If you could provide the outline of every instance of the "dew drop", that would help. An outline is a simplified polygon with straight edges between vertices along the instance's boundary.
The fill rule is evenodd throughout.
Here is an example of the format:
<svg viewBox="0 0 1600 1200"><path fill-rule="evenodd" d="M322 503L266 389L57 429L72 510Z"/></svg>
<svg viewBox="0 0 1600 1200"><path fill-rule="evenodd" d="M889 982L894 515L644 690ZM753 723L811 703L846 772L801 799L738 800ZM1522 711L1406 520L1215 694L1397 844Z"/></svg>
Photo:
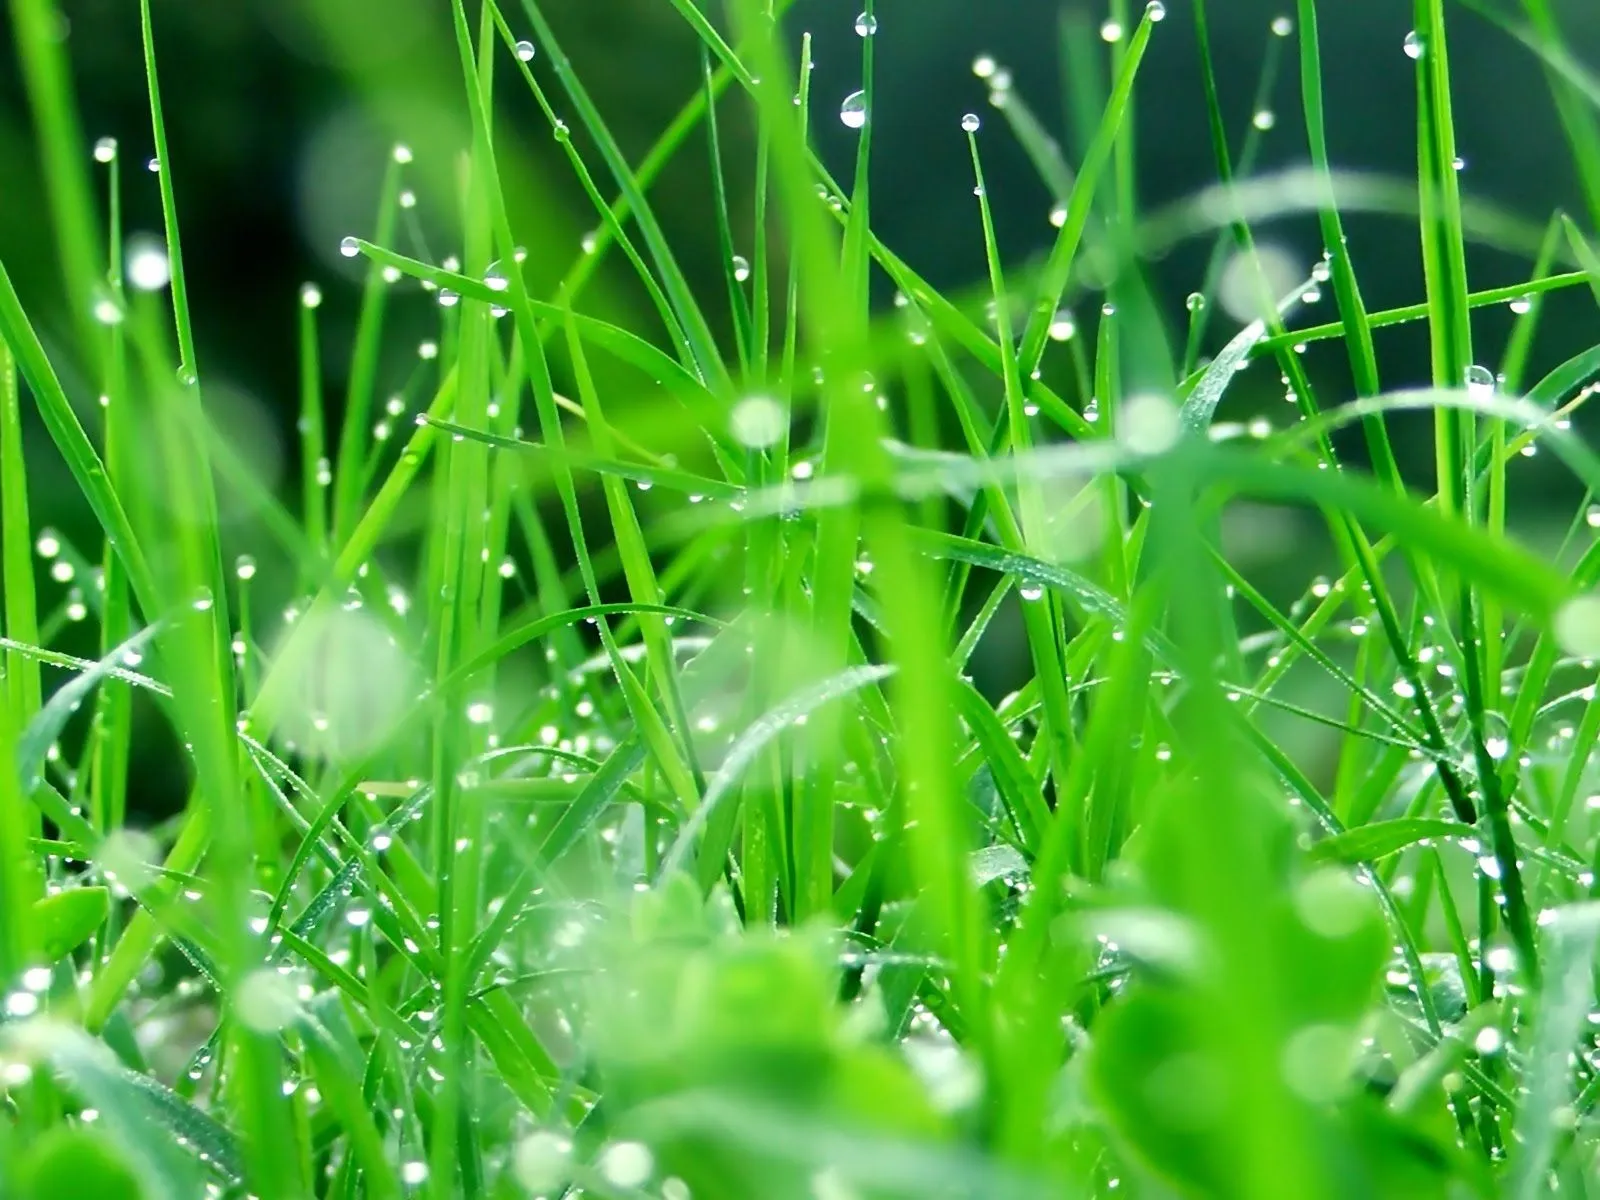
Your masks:
<svg viewBox="0 0 1600 1200"><path fill-rule="evenodd" d="M1424 51L1424 42L1417 32L1414 30L1407 33L1403 41L1403 47L1405 55L1414 60L1422 58Z"/></svg>
<svg viewBox="0 0 1600 1200"><path fill-rule="evenodd" d="M316 309L322 304L323 294L318 286L313 283L307 283L302 285L300 292L300 300L303 307L307 309Z"/></svg>
<svg viewBox="0 0 1600 1200"><path fill-rule="evenodd" d="M878 22L875 16L867 12L863 12L856 17L854 25L855 32L860 37L865 38L873 36L878 30Z"/></svg>
<svg viewBox="0 0 1600 1200"><path fill-rule="evenodd" d="M751 269L749 261L741 255L733 255L730 262L735 281L741 283L750 279Z"/></svg>
<svg viewBox="0 0 1600 1200"><path fill-rule="evenodd" d="M117 156L118 144L116 139L112 137L101 137L95 144L93 150L93 156L96 162L103 164L108 164L114 161Z"/></svg>
<svg viewBox="0 0 1600 1200"><path fill-rule="evenodd" d="M1122 39L1124 31L1121 23L1113 19L1107 19L1100 28L1100 38L1107 43L1116 43Z"/></svg>
<svg viewBox="0 0 1600 1200"><path fill-rule="evenodd" d="M966 113L961 120L961 128L968 133L975 133L979 130L981 123L980 119L975 113Z"/></svg>
<svg viewBox="0 0 1600 1200"><path fill-rule="evenodd" d="M530 40L519 40L516 44L515 49L516 57L523 62L530 62L536 55L536 47Z"/></svg>
<svg viewBox="0 0 1600 1200"><path fill-rule="evenodd" d="M1149 0L1145 10L1146 18L1153 23L1159 23L1167 17L1167 9L1162 0Z"/></svg>
<svg viewBox="0 0 1600 1200"><path fill-rule="evenodd" d="M1292 19L1287 16L1280 15L1271 22L1271 30L1274 35L1281 38L1287 38L1293 33L1294 25Z"/></svg>
<svg viewBox="0 0 1600 1200"><path fill-rule="evenodd" d="M777 400L764 396L751 396L738 401L730 414L730 424L733 435L740 443L753 449L760 449L773 445L782 437L788 426L788 415L783 405Z"/></svg>
<svg viewBox="0 0 1600 1200"><path fill-rule="evenodd" d="M360 247L358 239L353 236L346 236L341 240L339 249L342 256L352 258L358 255L360 251Z"/></svg>
<svg viewBox="0 0 1600 1200"><path fill-rule="evenodd" d="M1276 119L1274 111L1267 109L1261 109L1256 112L1252 119L1253 126L1259 131L1270 131L1275 125Z"/></svg>
<svg viewBox="0 0 1600 1200"><path fill-rule="evenodd" d="M848 128L858 130L864 127L867 121L866 97L864 91L857 90L846 97L841 106L840 113L841 122Z"/></svg>

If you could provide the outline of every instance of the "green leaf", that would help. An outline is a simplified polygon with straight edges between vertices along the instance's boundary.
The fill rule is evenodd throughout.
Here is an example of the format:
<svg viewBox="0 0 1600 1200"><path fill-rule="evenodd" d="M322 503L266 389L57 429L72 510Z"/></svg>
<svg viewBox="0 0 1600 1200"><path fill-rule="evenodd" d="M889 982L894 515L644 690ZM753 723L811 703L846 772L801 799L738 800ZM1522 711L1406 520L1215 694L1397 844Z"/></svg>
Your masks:
<svg viewBox="0 0 1600 1200"><path fill-rule="evenodd" d="M51 964L65 957L90 937L105 920L110 910L109 891L104 886L70 888L33 903L30 919L40 951Z"/></svg>
<svg viewBox="0 0 1600 1200"><path fill-rule="evenodd" d="M1350 865L1373 862L1429 839L1473 837L1476 833L1474 827L1455 821L1426 818L1403 818L1356 827L1318 842L1309 852L1308 857L1312 862L1336 862Z"/></svg>
<svg viewBox="0 0 1600 1200"><path fill-rule="evenodd" d="M29 1146L20 1169L22 1200L141 1200L147 1195L135 1175L109 1139L88 1127L60 1125L48 1129Z"/></svg>

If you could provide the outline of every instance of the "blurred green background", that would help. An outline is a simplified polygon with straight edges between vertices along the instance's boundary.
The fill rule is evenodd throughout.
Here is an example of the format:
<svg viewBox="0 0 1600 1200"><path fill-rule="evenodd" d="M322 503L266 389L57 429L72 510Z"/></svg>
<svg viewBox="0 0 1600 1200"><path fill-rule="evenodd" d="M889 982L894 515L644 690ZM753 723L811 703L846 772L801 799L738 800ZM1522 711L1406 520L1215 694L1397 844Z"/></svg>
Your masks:
<svg viewBox="0 0 1600 1200"><path fill-rule="evenodd" d="M330 423L336 423L364 263L338 255L342 236L371 234L379 180L396 141L415 150L406 178L418 197L399 249L438 262L454 252L456 167L468 130L446 0L155 0L154 12L175 184L207 401L245 446L258 471L287 498L296 488L297 301L302 282L317 281ZM1107 7L1054 0L881 0L872 210L878 236L938 288L958 288L984 280L983 247L961 114L980 112L989 196L1007 266L1022 269L1049 248L1051 197L970 69L976 55L992 54L1076 162L1083 152L1070 94L1104 88L1093 72L1063 73L1063 45L1076 29L1107 66L1097 32ZM1452 5L1452 59L1466 192L1540 226L1560 207L1593 228L1539 61L1488 19ZM667 0L547 0L546 16L626 153L636 163L702 80L698 42ZM1415 179L1415 70L1402 50L1412 7L1401 0L1332 0L1319 5L1332 160L1340 167ZM161 224L134 0L62 0L61 33L69 42L87 140L112 135L121 145L126 229L156 233ZM0 252L76 401L91 412L96 388L76 370L26 104L7 27L0 69ZM1168 0L1137 89L1138 185L1144 210L1181 200L1214 181L1191 0ZM510 70L501 71L496 140L532 287L546 291L574 260L595 219L531 98ZM856 138L833 114L859 81L858 0L799 0L788 26L814 34L814 140L837 178L848 180ZM697 131L651 191L659 216L714 319L726 323L726 290L716 237L706 137ZM1273 19L1293 12L1288 0L1211 0L1213 48L1235 148L1250 126ZM1424 293L1415 222L1405 215L1352 214L1346 226L1369 308L1415 303ZM39 427L28 452L35 522L58 527L91 558L97 554L90 516ZM1301 590L1327 555L1322 539L1294 525L1259 520L1243 534L1266 577ZM430 295L399 284L379 394L400 388L440 318ZM1552 295L1532 358L1535 375L1595 340L1594 299L1580 288ZM1281 118L1263 137L1260 171L1305 163L1294 42L1287 40L1270 106ZM1165 317L1181 345L1185 295L1201 286L1213 240L1204 237L1147 266ZM749 247L753 142L739 97L721 105L723 149L736 215L735 238ZM655 320L621 259L607 265L581 307L649 332ZM1429 356L1423 327L1379 332L1379 361L1391 389L1426 382ZM1574 500L1536 458L1516 465L1514 520L1537 538L1542 510ZM1231 392L1223 419L1288 415L1274 370L1259 368ZM1600 3L1549 0L1576 58L1600 64ZM1470 256L1474 288L1516 284L1530 273L1527 249L1477 245ZM1298 214L1257 230L1308 267L1321 250L1314 216ZM1433 462L1427 416L1395 422L1407 470L1427 488ZM152 718L141 746L153 794L182 795L158 739L171 736ZM1350 395L1341 346L1313 346L1307 367L1331 399ZM1508 311L1479 311L1480 361L1494 366L1511 320ZM1214 351L1237 327L1216 313L1206 348ZM1081 291L1073 301L1087 329L1101 298ZM563 103L546 53L532 67ZM989 663L985 686L1003 691L1006 669ZM246 517L233 550L254 547ZM1309 320L1333 319L1329 300Z"/></svg>

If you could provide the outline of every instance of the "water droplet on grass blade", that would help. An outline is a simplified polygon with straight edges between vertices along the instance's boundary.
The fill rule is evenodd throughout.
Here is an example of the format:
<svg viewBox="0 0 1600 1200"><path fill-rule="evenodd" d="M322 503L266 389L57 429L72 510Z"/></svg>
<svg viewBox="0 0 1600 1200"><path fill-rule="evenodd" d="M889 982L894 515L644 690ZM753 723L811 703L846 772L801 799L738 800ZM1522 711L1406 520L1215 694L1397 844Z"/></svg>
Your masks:
<svg viewBox="0 0 1600 1200"><path fill-rule="evenodd" d="M990 79L999 67L996 61L991 55L984 54L976 57L973 61L971 69L974 75L981 79Z"/></svg>
<svg viewBox="0 0 1600 1200"><path fill-rule="evenodd" d="M847 96L840 106L840 120L847 128L859 130L864 127L867 121L866 97L864 91L856 91Z"/></svg>
<svg viewBox="0 0 1600 1200"><path fill-rule="evenodd" d="M1261 109L1256 112L1252 119L1253 126L1260 131L1270 131L1275 125L1276 119L1274 111L1267 109Z"/></svg>
<svg viewBox="0 0 1600 1200"><path fill-rule="evenodd" d="M875 16L867 12L863 12L857 16L854 26L856 34L863 38L872 36L878 31L878 22Z"/></svg>
<svg viewBox="0 0 1600 1200"><path fill-rule="evenodd" d="M751 270L749 261L741 255L733 255L730 263L735 282L745 282L750 278Z"/></svg>
<svg viewBox="0 0 1600 1200"><path fill-rule="evenodd" d="M1569 654L1584 659L1600 657L1600 595L1581 595L1569 600L1557 613L1554 620L1554 631L1558 644Z"/></svg>
<svg viewBox="0 0 1600 1200"><path fill-rule="evenodd" d="M530 40L519 40L516 44L515 49L516 57L523 62L530 62L536 55L536 47Z"/></svg>
<svg viewBox="0 0 1600 1200"><path fill-rule="evenodd" d="M981 123L980 119L975 113L966 113L961 120L961 128L968 133L974 133L979 130Z"/></svg>
<svg viewBox="0 0 1600 1200"><path fill-rule="evenodd" d="M1107 43L1117 43L1123 36L1123 26L1117 21L1113 19L1107 19L1100 28L1100 35L1102 40Z"/></svg>
<svg viewBox="0 0 1600 1200"><path fill-rule="evenodd" d="M103 325L111 326L120 324L124 318L123 310L113 297L102 295L95 300L92 309L92 314L97 322Z"/></svg>
<svg viewBox="0 0 1600 1200"><path fill-rule="evenodd" d="M1485 395L1492 394L1496 385L1496 380L1493 372L1483 366L1475 364L1466 368L1464 380L1467 390L1476 395Z"/></svg>
<svg viewBox="0 0 1600 1200"><path fill-rule="evenodd" d="M300 293L300 299L302 306L308 309L317 309L323 301L323 295L319 287L313 283L307 283L302 285Z"/></svg>
<svg viewBox="0 0 1600 1200"><path fill-rule="evenodd" d="M93 150L93 156L96 162L103 164L109 164L117 158L118 141L112 137L101 137L95 144Z"/></svg>
<svg viewBox="0 0 1600 1200"><path fill-rule="evenodd" d="M1292 19L1286 16L1278 16L1271 22L1271 30L1274 35L1281 38L1287 38L1292 34L1294 27Z"/></svg>
<svg viewBox="0 0 1600 1200"><path fill-rule="evenodd" d="M734 407L730 415L730 424L733 435L741 444L754 449L760 449L773 445L782 437L787 428L788 418L783 405L770 397L752 396L741 400Z"/></svg>
<svg viewBox="0 0 1600 1200"><path fill-rule="evenodd" d="M298 1015L299 1007L294 984L273 968L260 968L250 973L234 991L232 997L232 1012L242 1025L259 1033L275 1033L287 1027Z"/></svg>
<svg viewBox="0 0 1600 1200"><path fill-rule="evenodd" d="M1167 9L1162 0L1148 0L1145 11L1147 19L1153 23L1159 23L1167 17Z"/></svg>
<svg viewBox="0 0 1600 1200"><path fill-rule="evenodd" d="M1414 30L1407 33L1403 41L1403 49L1406 56L1414 60L1422 58L1425 50L1424 43L1420 35Z"/></svg>
<svg viewBox="0 0 1600 1200"><path fill-rule="evenodd" d="M532 1193L539 1194L556 1191L566 1182L571 1170L572 1143L566 1136L548 1131L538 1131L520 1141L513 1152L513 1172L520 1183Z"/></svg>
<svg viewBox="0 0 1600 1200"><path fill-rule="evenodd" d="M353 236L346 236L341 240L339 249L342 256L352 258L358 255L360 251L359 240Z"/></svg>
<svg viewBox="0 0 1600 1200"><path fill-rule="evenodd" d="M597 1165L605 1179L618 1188L633 1189L639 1188L651 1178L655 1168L654 1158L649 1148L640 1142L632 1141L620 1141L607 1146L600 1154Z"/></svg>
<svg viewBox="0 0 1600 1200"><path fill-rule="evenodd" d="M1146 393L1127 398L1122 407L1117 432L1118 438L1131 450L1138 454L1155 455L1162 454L1176 444L1181 431L1179 411L1171 401L1161 395Z"/></svg>
<svg viewBox="0 0 1600 1200"><path fill-rule="evenodd" d="M155 291L167 286L171 277L171 268L164 241L149 234L137 234L129 238L126 256L125 272L128 283L138 291Z"/></svg>

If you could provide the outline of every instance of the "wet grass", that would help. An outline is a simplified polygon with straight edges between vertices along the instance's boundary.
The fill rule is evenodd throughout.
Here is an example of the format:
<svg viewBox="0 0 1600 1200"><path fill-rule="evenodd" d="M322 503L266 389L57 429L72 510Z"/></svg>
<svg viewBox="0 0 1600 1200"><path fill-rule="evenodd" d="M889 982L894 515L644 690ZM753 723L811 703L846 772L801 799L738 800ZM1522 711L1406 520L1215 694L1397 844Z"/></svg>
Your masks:
<svg viewBox="0 0 1600 1200"><path fill-rule="evenodd" d="M0 759L0 1189L6 1196L879 1197L1587 1195L1600 1129L1596 776L1600 462L1573 427L1600 371L1600 345L1533 379L1527 370L1546 298L1600 280L1591 231L1556 213L1513 216L1473 199L1456 163L1447 6L1418 0L1413 37L1372 53L1416 76L1417 179L1348 175L1327 154L1315 0L1272 23L1258 98L1297 60L1301 105L1230 129L1210 57L1207 4L1113 4L1104 25L1063 24L1066 60L1100 65L1106 92L1074 85L1075 162L993 59L979 58L992 109L963 119L987 279L942 295L873 233L874 48L895 29L862 12L860 92L822 98L780 0L734 0L725 20L671 0L702 42L703 80L644 160L630 164L535 0L451 6L469 140L455 177L457 254L437 261L411 235L413 151L396 146L370 223L338 248L364 271L345 396L327 394L322 284L298 296L300 480L277 495L220 423L190 311L182 257L182 164L167 161L159 28L140 5L166 252L124 246L118 147L84 139L47 2L15 0L14 22L72 326L48 339L0 267L0 561L4 568ZM1140 206L1132 129L1146 47L1180 19L1196 21L1218 186L1168 210ZM502 103L523 87L595 208L595 231L573 249L518 224ZM650 202L658 171L705 138L724 289L697 294ZM984 181L984 150L1015 136L1055 196L1053 245L1033 264L1002 259ZM1597 95L1543 0L1524 0L1507 41L1541 57L1593 211ZM1370 312L1342 221L1370 210L1416 224L1427 288L1411 307ZM54 443L99 531L74 546L38 501L22 435L37 420ZM168 724L188 799L167 823L137 817L143 713ZM1517 508L1518 459L1536 453L1577 480L1585 501L1556 529ZM1165 312L1143 264L1194 238L1213 245L1210 269L1180 312ZM1404 323L1428 330L1431 380L1386 378L1379 331ZM1437 472L1426 491L1400 469L1394 420L1429 412ZM393 373L394 309L425 296L438 324L408 369ZM585 311L602 262L634 277L637 321ZM1483 243L1526 260L1525 284L1475 289L1468 252ZM1299 119L1312 167L1258 176L1258 147ZM1262 227L1282 217L1317 223L1327 254L1292 265ZM810 133L837 119L859 137L849 181L830 176ZM1354 389L1331 392L1305 364L1316 342L1342 345ZM1010 654L1024 678L1002 697L979 669ZM1507 305L1509 343L1489 348L1475 317ZM725 152L729 121L755 130L753 162ZM1268 419L1237 398L1267 391L1289 401ZM571 259L549 288L528 266Z"/></svg>

